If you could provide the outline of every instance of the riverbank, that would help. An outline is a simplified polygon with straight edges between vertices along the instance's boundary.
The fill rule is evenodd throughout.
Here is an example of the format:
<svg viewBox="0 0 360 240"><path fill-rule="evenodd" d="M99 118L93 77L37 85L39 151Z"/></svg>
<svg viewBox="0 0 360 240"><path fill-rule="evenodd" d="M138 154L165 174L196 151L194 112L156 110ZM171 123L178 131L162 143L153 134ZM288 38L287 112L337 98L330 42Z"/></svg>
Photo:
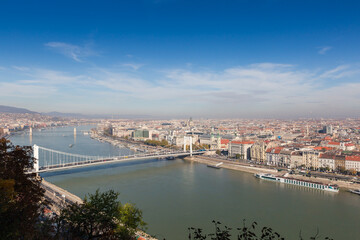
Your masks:
<svg viewBox="0 0 360 240"><path fill-rule="evenodd" d="M196 156L192 156L194 157L189 157L183 158L186 160L200 163L208 165L215 165L221 162L222 162L221 168L223 168L241 171L251 173L258 173L262 172L274 174L278 171L274 169L262 168L254 167L250 166L242 165L238 163L231 161L215 159L208 157Z"/></svg>
<svg viewBox="0 0 360 240"><path fill-rule="evenodd" d="M145 144L143 141L136 141L128 139L126 139L118 137L107 136L98 132L97 130L93 129L91 131L91 138L101 142L106 142L114 146L121 148L127 148L135 152L148 153L155 153L163 151L167 151L173 149L178 149L176 148L172 148L157 146L153 146Z"/></svg>
<svg viewBox="0 0 360 240"><path fill-rule="evenodd" d="M196 162L209 165L215 165L223 161L221 168L223 168L240 171L254 174L255 173L270 173L276 176L283 176L284 174L283 172L279 172L275 169L261 167L251 166L247 166L240 163L225 160L221 160L213 158L198 156L192 157L186 157L185 160ZM318 177L308 177L296 174L292 174L291 177L299 180L303 180L319 182L325 184L334 184L338 185L341 189L346 191L350 190L360 189L360 184L344 181L338 180L336 181Z"/></svg>

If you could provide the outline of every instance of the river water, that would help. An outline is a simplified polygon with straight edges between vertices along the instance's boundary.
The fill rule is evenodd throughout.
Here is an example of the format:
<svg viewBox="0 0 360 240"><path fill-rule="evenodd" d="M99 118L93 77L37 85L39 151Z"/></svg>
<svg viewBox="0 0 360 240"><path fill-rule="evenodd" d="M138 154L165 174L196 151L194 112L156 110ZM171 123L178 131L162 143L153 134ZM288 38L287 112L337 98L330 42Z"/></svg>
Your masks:
<svg viewBox="0 0 360 240"><path fill-rule="evenodd" d="M247 222L256 221L261 226L270 226L287 239L299 239L299 231L305 239L315 234L318 228L321 236L329 236L335 239L360 239L360 196L343 191L333 193L265 181L257 179L251 174L232 170L209 168L201 164L188 162L181 159L171 160L148 160L98 166L41 174L45 179L83 198L88 193L92 193L97 189L104 191L110 189L120 192L120 199L123 203L130 202L143 210L143 216L148 225L148 233L156 236L160 239L164 238L172 240L187 239L187 227L199 227L209 231L213 229L212 220L217 220L230 227L235 228L241 226L244 218ZM75 140L72 127L54 128L41 131L33 131L32 139L27 133L15 135L10 138L14 144L25 145L35 144L56 150L80 154L105 156L110 155L124 155L132 152L127 149L119 149L107 143L99 142L82 133L94 126L78 126ZM74 145L69 148L70 143Z"/></svg>

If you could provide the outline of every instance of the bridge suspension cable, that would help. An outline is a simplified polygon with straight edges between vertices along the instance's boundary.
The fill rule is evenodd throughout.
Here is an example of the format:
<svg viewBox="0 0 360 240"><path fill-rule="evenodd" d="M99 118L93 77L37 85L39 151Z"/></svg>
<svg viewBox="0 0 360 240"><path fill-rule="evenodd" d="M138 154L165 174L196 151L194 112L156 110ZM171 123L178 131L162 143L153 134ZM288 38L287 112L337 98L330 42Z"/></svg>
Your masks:
<svg viewBox="0 0 360 240"><path fill-rule="evenodd" d="M34 156L37 160L38 167L37 171L43 169L55 168L57 167L73 165L82 164L93 161L106 158L103 156L90 156L78 154L64 152L34 145Z"/></svg>
<svg viewBox="0 0 360 240"><path fill-rule="evenodd" d="M91 156L64 152L43 147L34 145L34 158L36 159L33 171L38 172L50 171L50 170L70 168L83 166L87 166L95 164L99 164L112 162L127 161L131 159L144 159L160 157L161 158L170 156L173 157L192 155L192 151L189 153L181 151L173 151L175 150L164 151L162 150L154 152L147 152L136 154L124 156L107 156L109 157L101 156ZM205 152L193 152L197 154L201 154Z"/></svg>

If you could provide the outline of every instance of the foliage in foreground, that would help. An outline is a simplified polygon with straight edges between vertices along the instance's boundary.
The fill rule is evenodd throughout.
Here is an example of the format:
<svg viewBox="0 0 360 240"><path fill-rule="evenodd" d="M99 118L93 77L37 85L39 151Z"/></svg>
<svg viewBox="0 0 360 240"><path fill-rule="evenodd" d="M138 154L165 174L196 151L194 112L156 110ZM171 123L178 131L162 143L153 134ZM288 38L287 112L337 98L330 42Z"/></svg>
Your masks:
<svg viewBox="0 0 360 240"><path fill-rule="evenodd" d="M41 238L41 228L39 219L43 204L44 191L40 185L42 181L33 174L25 174L26 171L33 168L34 160L31 147L22 147L12 145L9 140L2 138L0 140L0 239L17 239L21 238L26 239L30 239L34 237Z"/></svg>
<svg viewBox="0 0 360 240"><path fill-rule="evenodd" d="M89 194L84 200L83 204L75 204L69 205L64 208L59 216L55 218L57 224L56 235L55 235L57 239L122 239L120 240L132 239L135 234L135 230L139 228L143 229L146 225L142 219L142 212L133 205L128 203L123 205L117 200L119 194L111 190L101 193L97 190L94 194Z"/></svg>
<svg viewBox="0 0 360 240"><path fill-rule="evenodd" d="M279 232L275 232L272 228L267 227L263 227L261 230L257 228L257 222L253 222L250 226L247 226L244 218L242 227L236 228L237 232L233 239L232 239L232 228L226 227L228 226L221 227L221 223L217 221L212 221L215 226L215 232L207 234L203 232L202 228L188 228L189 232L188 239L191 240L204 240L208 239L213 240L229 240L234 239L241 240L284 240L285 238L280 236ZM327 240L332 240L330 237L320 238L318 231L313 237L310 237L310 240L322 239ZM304 240L300 231L298 240Z"/></svg>

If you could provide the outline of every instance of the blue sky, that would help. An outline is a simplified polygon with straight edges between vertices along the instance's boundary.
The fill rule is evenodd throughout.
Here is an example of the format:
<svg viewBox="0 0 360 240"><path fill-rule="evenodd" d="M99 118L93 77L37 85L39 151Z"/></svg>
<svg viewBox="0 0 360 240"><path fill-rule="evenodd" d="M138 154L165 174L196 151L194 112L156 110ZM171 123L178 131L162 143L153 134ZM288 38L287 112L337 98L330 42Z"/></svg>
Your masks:
<svg viewBox="0 0 360 240"><path fill-rule="evenodd" d="M239 118L348 117L359 116L360 96L360 3L356 1L283 1L278 0L210 1L145 0L141 1L30 1L3 0L0 9L0 104L27 108L41 112L54 111L99 114L149 115L161 117L208 117Z"/></svg>

